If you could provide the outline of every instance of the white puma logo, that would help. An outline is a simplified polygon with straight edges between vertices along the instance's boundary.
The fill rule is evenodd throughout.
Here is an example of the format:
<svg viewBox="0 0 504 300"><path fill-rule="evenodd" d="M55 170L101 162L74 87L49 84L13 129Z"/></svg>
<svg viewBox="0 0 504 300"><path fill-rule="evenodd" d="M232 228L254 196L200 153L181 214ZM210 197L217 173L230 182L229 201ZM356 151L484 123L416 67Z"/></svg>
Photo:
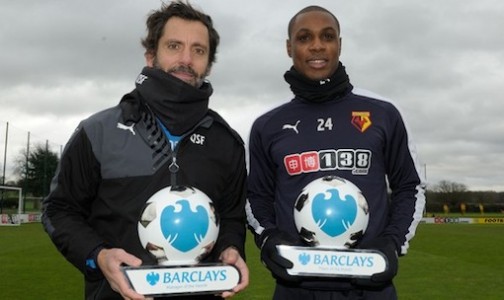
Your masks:
<svg viewBox="0 0 504 300"><path fill-rule="evenodd" d="M136 83L141 84L147 79L148 79L148 76L141 74L139 74L136 80Z"/></svg>
<svg viewBox="0 0 504 300"><path fill-rule="evenodd" d="M330 78L328 78L324 80L320 80L319 83L321 85L323 85L330 82Z"/></svg>
<svg viewBox="0 0 504 300"><path fill-rule="evenodd" d="M297 135L298 133L299 135L299 132L297 128L297 127L300 122L300 120L296 120L298 121L294 124L296 125L284 124L282 128L283 129L291 129L295 131Z"/></svg>
<svg viewBox="0 0 504 300"><path fill-rule="evenodd" d="M137 135L136 134L133 128L135 124L134 122L132 125L128 126L119 122L117 124L117 128L120 129L126 130L130 131L133 135Z"/></svg>

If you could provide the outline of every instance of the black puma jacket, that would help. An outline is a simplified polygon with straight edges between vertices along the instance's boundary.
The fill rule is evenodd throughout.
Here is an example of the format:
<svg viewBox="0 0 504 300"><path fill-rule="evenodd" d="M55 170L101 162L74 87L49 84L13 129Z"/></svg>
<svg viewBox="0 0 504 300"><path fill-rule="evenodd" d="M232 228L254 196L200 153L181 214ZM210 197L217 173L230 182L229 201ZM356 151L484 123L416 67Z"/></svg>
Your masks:
<svg viewBox="0 0 504 300"><path fill-rule="evenodd" d="M192 186L204 192L213 201L220 220L219 237L208 260L217 260L221 251L230 246L236 247L244 258L246 178L245 152L242 139L216 112L210 110L200 123L182 137L176 148L172 150L165 136L153 116L134 92L125 96L119 105L98 113L81 122L66 146L51 186L50 194L44 199L42 221L45 229L60 252L86 276L86 298L100 299L117 296L103 278L97 281L87 276L85 260L98 245L121 248L138 257L146 264L156 264L155 260L141 245L137 231L137 224L142 209L148 199L159 190L168 186L181 185Z"/></svg>

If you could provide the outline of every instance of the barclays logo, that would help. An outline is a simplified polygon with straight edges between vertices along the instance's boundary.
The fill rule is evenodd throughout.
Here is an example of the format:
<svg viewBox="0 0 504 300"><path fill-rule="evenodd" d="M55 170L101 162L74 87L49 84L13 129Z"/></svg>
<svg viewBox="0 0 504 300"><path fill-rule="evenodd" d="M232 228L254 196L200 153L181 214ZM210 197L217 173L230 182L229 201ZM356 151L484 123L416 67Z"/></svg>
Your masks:
<svg viewBox="0 0 504 300"><path fill-rule="evenodd" d="M313 257L309 254L305 252L301 252L298 257L298 260L300 264L305 266L309 264L321 266L334 266L357 267L373 267L374 263L374 258L370 256L362 255L326 255L314 254Z"/></svg>
<svg viewBox="0 0 504 300"><path fill-rule="evenodd" d="M319 193L314 196L312 204L312 217L322 231L331 237L335 237L344 233L350 228L357 218L357 210L358 208L356 199L350 195L348 195L343 199L341 198L337 189L330 189L325 193ZM328 198L325 197L329 193Z"/></svg>
<svg viewBox="0 0 504 300"><path fill-rule="evenodd" d="M175 202L180 208L177 210L175 206L171 205L165 207L162 212L160 220L161 231L163 235L174 248L182 252L187 252L195 248L205 237L208 231L210 219L207 210L201 205L196 206L196 212L191 209L189 201L186 199L181 199Z"/></svg>
<svg viewBox="0 0 504 300"><path fill-rule="evenodd" d="M159 273L151 272L146 275L146 281L147 281L149 285L153 286L157 284L158 283L160 279L160 275Z"/></svg>
<svg viewBox="0 0 504 300"><path fill-rule="evenodd" d="M316 265L331 266L350 267L354 267L369 268L373 267L375 263L373 256L365 255L356 255L352 254L346 255L320 255L316 254L318 255L314 255L313 264Z"/></svg>
<svg viewBox="0 0 504 300"><path fill-rule="evenodd" d="M303 265L307 265L310 261L311 260L311 256L308 254L304 252L302 253L298 256L298 258L299 262Z"/></svg>
<svg viewBox="0 0 504 300"><path fill-rule="evenodd" d="M163 277L162 284L179 284L202 283L224 281L228 279L227 270L223 269L218 270L199 271L201 270L188 271L184 271L164 272ZM160 282L161 276L158 272L151 272L146 275L146 281L150 286L154 286Z"/></svg>
<svg viewBox="0 0 504 300"><path fill-rule="evenodd" d="M173 284L196 283L203 283L210 282L225 281L227 278L227 272L225 269L217 270L200 271L200 270L189 271L173 272L165 272L163 278L163 284Z"/></svg>

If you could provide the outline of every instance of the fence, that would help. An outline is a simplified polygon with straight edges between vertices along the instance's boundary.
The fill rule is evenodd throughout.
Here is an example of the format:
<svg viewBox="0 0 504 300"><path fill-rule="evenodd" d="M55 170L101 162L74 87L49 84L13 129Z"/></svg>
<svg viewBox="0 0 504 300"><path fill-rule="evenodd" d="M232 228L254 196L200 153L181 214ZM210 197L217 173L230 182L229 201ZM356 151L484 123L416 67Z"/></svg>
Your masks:
<svg viewBox="0 0 504 300"><path fill-rule="evenodd" d="M47 137L38 136L28 131L20 128L8 122L0 121L0 185L4 185L17 186L18 181L24 177L22 173L22 167L27 165L27 159L36 147L41 147L56 154L59 159L64 145L50 141ZM4 192L0 192L0 201L4 201Z"/></svg>

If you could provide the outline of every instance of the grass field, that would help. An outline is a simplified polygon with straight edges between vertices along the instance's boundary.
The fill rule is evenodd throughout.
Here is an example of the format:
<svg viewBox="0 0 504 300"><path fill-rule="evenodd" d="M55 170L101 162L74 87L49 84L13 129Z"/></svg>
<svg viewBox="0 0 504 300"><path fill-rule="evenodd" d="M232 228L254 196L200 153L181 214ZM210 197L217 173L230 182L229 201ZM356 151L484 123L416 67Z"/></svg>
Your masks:
<svg viewBox="0 0 504 300"><path fill-rule="evenodd" d="M400 269L395 281L400 300L416 299L504 299L504 254L504 225L434 224L420 224L407 256L400 258ZM39 223L10 227L0 226L0 299L18 300L35 299L83 299L82 276L56 251ZM250 237L247 241L248 264L251 271L251 282L249 288L233 299L270 299L273 289L273 281L270 275L258 260L258 253Z"/></svg>

